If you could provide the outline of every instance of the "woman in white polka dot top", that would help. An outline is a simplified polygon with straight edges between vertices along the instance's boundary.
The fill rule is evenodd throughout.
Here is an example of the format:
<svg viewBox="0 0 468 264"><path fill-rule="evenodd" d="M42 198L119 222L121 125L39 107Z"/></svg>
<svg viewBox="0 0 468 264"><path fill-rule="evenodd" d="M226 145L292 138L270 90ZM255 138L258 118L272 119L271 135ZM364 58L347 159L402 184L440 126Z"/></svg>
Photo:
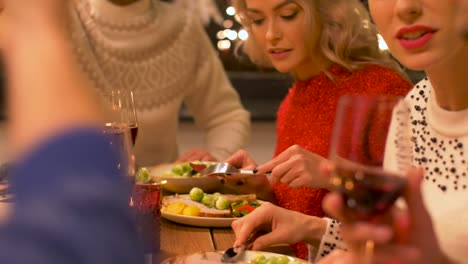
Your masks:
<svg viewBox="0 0 468 264"><path fill-rule="evenodd" d="M410 226L409 241L414 242L405 249L419 250L420 257L419 261L423 263L468 263L468 229L464 225L468 220L468 71L466 65L468 61L468 46L455 26L457 8L454 1L424 0L387 1L369 0L370 10L376 24L394 56L408 68L425 71L428 77L417 84L405 98L410 108L410 128L412 147L412 164L423 169L419 173L422 178L420 185L421 199L418 188L412 188L406 197L409 205ZM388 141L385 167L393 171L397 169L397 148L394 141ZM345 236L345 240L358 238L363 239L363 233L370 230L375 230L376 226L356 226L346 225L345 229L354 232L352 236ZM410 254L393 249L392 258L398 257L409 260ZM397 136L393 133L398 122L394 122L389 135L392 139ZM377 254L390 249L389 245L383 247L377 246ZM370 238L382 240L383 236L373 234ZM410 178L410 186L414 187L414 180ZM424 206L428 211L426 217L420 216L425 214ZM419 234L413 235L416 230L420 230ZM330 213L338 213L332 208ZM333 199L326 203L332 205ZM416 263L414 259L408 263Z"/></svg>

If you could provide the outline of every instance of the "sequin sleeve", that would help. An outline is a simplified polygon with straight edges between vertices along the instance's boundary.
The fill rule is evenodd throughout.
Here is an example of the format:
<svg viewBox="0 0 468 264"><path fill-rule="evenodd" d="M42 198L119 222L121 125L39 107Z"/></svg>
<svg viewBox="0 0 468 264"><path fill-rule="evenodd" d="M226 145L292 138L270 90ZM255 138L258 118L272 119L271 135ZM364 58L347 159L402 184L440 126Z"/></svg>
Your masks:
<svg viewBox="0 0 468 264"><path fill-rule="evenodd" d="M336 249L347 250L347 246L341 237L340 232L341 223L333 219L327 218L323 218L327 220L327 226L326 231L321 240L318 248L308 244L309 254L309 261L312 263L316 263L322 258L328 255L332 250Z"/></svg>

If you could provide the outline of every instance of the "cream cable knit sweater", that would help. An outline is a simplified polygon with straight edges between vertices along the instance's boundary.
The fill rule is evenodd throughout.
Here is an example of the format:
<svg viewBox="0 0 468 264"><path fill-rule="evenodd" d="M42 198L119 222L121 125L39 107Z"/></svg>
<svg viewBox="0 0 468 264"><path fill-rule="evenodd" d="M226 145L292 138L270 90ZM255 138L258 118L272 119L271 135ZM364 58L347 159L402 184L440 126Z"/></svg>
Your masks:
<svg viewBox="0 0 468 264"><path fill-rule="evenodd" d="M184 101L187 105L197 125L205 131L205 146L201 141L199 147L203 147L218 159L224 159L247 143L250 131L249 114L242 106L238 95L229 82L221 64L198 18L191 13L189 7L183 8L155 0L142 0L125 7L116 6L106 0L76 0L72 9L72 36L78 58L83 70L101 95L112 88L133 89L139 122L139 133L135 147L137 164L145 166L174 161L178 156L177 137L179 109Z"/></svg>

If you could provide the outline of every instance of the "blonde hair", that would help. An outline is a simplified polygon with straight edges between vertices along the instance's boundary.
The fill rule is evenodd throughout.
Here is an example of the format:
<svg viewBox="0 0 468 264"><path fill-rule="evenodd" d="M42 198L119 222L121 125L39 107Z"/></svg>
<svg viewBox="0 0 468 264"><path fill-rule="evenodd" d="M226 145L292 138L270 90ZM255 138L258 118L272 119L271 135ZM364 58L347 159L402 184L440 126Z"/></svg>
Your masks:
<svg viewBox="0 0 468 264"><path fill-rule="evenodd" d="M381 51L378 46L377 31L374 25L370 20L369 14L364 6L357 0L293 0L304 9L306 20L306 25L310 30L306 31L307 46L310 54L320 53L326 58L332 62L340 65L351 71L358 70L369 64L378 64L392 69L404 76L405 75L397 62L392 58L388 52ZM252 37L238 45L249 58L254 63L260 66L271 67L271 63ZM251 23L248 19L245 14L247 6L245 0L231 0L237 12L237 18L251 35ZM325 66L321 69L330 76Z"/></svg>

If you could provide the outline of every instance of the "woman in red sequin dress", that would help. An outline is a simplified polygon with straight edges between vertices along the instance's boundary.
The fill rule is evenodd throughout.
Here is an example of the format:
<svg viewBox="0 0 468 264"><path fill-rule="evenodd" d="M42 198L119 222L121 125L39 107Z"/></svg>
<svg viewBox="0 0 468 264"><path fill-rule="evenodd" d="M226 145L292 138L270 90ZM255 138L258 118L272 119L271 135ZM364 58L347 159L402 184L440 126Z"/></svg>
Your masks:
<svg viewBox="0 0 468 264"><path fill-rule="evenodd" d="M293 74L296 80L280 107L277 116L277 142L274 159L258 167L245 151L240 151L227 160L234 165L246 168L257 168L260 173L271 171L271 179L276 204L284 208L320 217L324 216L321 205L329 182L318 174L318 165L323 158L328 156L329 144L338 98L343 95L355 93L404 95L412 86L402 74L398 64L387 54L380 51L378 47L377 34L369 19L367 11L357 0L298 0L294 1L274 0L233 0L241 22L251 35L243 45L243 49L254 63L264 66L272 66L281 72ZM296 245L292 247L298 256L304 258L307 254L306 245Z"/></svg>

